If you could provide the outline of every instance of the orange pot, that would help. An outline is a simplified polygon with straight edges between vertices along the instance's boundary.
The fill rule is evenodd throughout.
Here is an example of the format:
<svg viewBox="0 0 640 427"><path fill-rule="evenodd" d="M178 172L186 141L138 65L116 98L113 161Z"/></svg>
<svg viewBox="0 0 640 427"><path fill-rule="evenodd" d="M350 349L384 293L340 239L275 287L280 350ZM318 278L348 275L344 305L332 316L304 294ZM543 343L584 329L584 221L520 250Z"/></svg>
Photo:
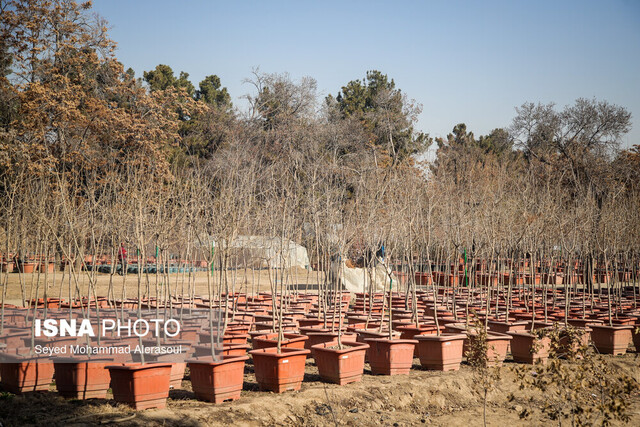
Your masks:
<svg viewBox="0 0 640 427"><path fill-rule="evenodd" d="M395 329L401 333L400 339L410 340L416 336L421 335L436 334L438 329L435 324L422 324L417 327L414 323L398 327ZM414 357L418 357L418 352L417 347L414 350ZM440 330L444 330L444 326L440 326Z"/></svg>
<svg viewBox="0 0 640 427"><path fill-rule="evenodd" d="M247 344L226 344L222 346L218 344L215 344L216 348L216 352L219 352L222 357L228 357L245 356L247 352L251 347ZM193 346L194 352L194 357L204 357L211 356L211 344L206 344L204 345L199 345Z"/></svg>
<svg viewBox="0 0 640 427"><path fill-rule="evenodd" d="M42 263L40 264L39 264L38 268L41 273L45 273L45 272L49 273L53 273L54 272L55 264L53 263Z"/></svg>
<svg viewBox="0 0 640 427"><path fill-rule="evenodd" d="M227 345L230 344L246 344L249 337L250 336L246 333L239 333L228 331L223 337L223 343ZM207 336L208 338L208 333Z"/></svg>
<svg viewBox="0 0 640 427"><path fill-rule="evenodd" d="M634 330L634 326L628 325L614 326L610 326L590 324L588 327L592 329L591 338L599 353L619 355L625 354L632 339L632 331Z"/></svg>
<svg viewBox="0 0 640 427"><path fill-rule="evenodd" d="M36 263L32 262L25 262L21 264L20 265L21 271L26 274L28 273L32 273L34 272L36 267Z"/></svg>
<svg viewBox="0 0 640 427"><path fill-rule="evenodd" d="M312 349L314 352L314 356L319 372L321 378L325 381L341 385L361 381L363 373L365 352L370 346L365 343L350 342L343 343L343 349L333 348L331 347L337 347L337 341L314 345Z"/></svg>
<svg viewBox="0 0 640 427"><path fill-rule="evenodd" d="M84 361L75 359L65 359L57 358L54 364L56 383L56 387L60 395L66 398L75 399L90 399L94 398L105 399L107 391L109 387L110 379L109 371L105 369L106 363L103 361Z"/></svg>
<svg viewBox="0 0 640 427"><path fill-rule="evenodd" d="M510 335L494 333L489 333L487 336L487 347L488 345L487 354L487 366L501 366L505 359L510 342L513 339Z"/></svg>
<svg viewBox="0 0 640 427"><path fill-rule="evenodd" d="M488 324L490 331L506 334L510 332L524 331L528 322L524 321L513 321L507 322L503 321L489 320Z"/></svg>
<svg viewBox="0 0 640 427"><path fill-rule="evenodd" d="M549 337L538 338L537 336L524 331L520 331L516 332L510 332L507 334L514 338L510 342L511 351L514 361L521 363L533 364L537 362L546 363L547 359L548 359L551 341Z"/></svg>
<svg viewBox="0 0 640 427"><path fill-rule="evenodd" d="M364 341L371 346L367 351L372 374L377 375L395 375L408 374L413 364L414 347L419 342L415 340L391 340L387 338L369 338Z"/></svg>
<svg viewBox="0 0 640 427"><path fill-rule="evenodd" d="M463 345L466 338L466 334L452 333L437 335L422 335L416 336L418 352L422 367L430 370L449 371L455 371L459 369L463 354Z"/></svg>
<svg viewBox="0 0 640 427"><path fill-rule="evenodd" d="M366 340L372 338L389 338L389 332L388 330L381 332L380 333L378 328L373 329L355 329L353 332L357 333L357 342L366 343ZM400 339L400 333L396 331L392 331L392 337L395 339ZM366 363L369 359L369 354L371 347L366 351L365 358Z"/></svg>
<svg viewBox="0 0 640 427"><path fill-rule="evenodd" d="M306 349L310 349L315 345L334 341L338 339L339 332L310 332L306 334L309 338L304 344ZM341 338L342 342L356 342L357 338L357 333L343 332ZM312 353L312 357L316 357Z"/></svg>
<svg viewBox="0 0 640 427"><path fill-rule="evenodd" d="M115 401L126 404L137 410L152 408L162 409L166 407L166 400L168 396L170 382L171 364L167 363L163 364L135 364L115 365L107 366L111 376L111 384Z"/></svg>
<svg viewBox="0 0 640 427"><path fill-rule="evenodd" d="M2 388L6 391L16 394L20 394L38 391L48 391L54 372L54 366L52 362L48 361L42 361L48 359L40 359L33 357L23 357L3 354L1 359L0 368L0 375Z"/></svg>
<svg viewBox="0 0 640 427"><path fill-rule="evenodd" d="M277 353L277 348L272 347L251 351L256 379L261 389L273 391L279 393L290 390L299 390L304 377L304 373L306 358L311 351L307 349L298 349L282 348L280 353Z"/></svg>
<svg viewBox="0 0 640 427"><path fill-rule="evenodd" d="M308 336L296 334L284 333L284 338L281 344L281 348L291 348L304 349L305 343L309 338ZM278 333L269 334L253 337L252 342L253 349L258 349L272 347L277 347Z"/></svg>
<svg viewBox="0 0 640 427"><path fill-rule="evenodd" d="M245 361L249 359L248 356L228 357L216 363L211 357L205 358L196 358L187 360L190 370L190 377L194 393L198 399L216 403L221 403L228 400L238 400L240 396L243 384Z"/></svg>
<svg viewBox="0 0 640 427"><path fill-rule="evenodd" d="M304 318L302 319L298 319L298 325L301 327L307 327L318 326L323 325L323 320L318 318Z"/></svg>

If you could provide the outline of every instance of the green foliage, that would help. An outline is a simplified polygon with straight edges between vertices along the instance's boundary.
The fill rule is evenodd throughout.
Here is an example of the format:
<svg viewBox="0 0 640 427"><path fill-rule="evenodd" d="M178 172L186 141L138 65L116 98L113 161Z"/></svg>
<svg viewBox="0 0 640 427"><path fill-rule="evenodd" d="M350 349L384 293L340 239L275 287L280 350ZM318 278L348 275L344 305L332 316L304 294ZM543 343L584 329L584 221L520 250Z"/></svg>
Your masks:
<svg viewBox="0 0 640 427"><path fill-rule="evenodd" d="M401 90L396 88L394 80L377 70L366 72L366 77L362 80L353 80L345 85L335 98L329 94L325 101L329 107L336 103L338 113L330 116L334 120L344 120L353 119L359 121L373 144L381 148L396 161L405 159L409 156L423 152L428 148L432 141L427 134L415 131L414 126L422 107L411 101L407 100Z"/></svg>
<svg viewBox="0 0 640 427"><path fill-rule="evenodd" d="M178 89L183 88L189 96L194 96L195 92L195 88L188 78L189 74L185 72L181 71L178 78L176 78L173 71L169 65L160 64L153 70L143 72L143 79L149 86L150 91L155 92L153 91L165 90L172 87Z"/></svg>
<svg viewBox="0 0 640 427"><path fill-rule="evenodd" d="M436 160L431 167L432 173L452 177L457 184L470 184L465 173L476 168L481 170L490 169L497 165L512 163L516 166L521 163L519 153L513 149L513 140L507 130L500 128L495 129L488 135L476 138L473 132L467 130L466 124L459 122L445 138L435 138L438 147Z"/></svg>
<svg viewBox="0 0 640 427"><path fill-rule="evenodd" d="M444 152L449 149L456 150L467 150L476 151L478 155L483 154L493 154L499 156L506 154L511 153L513 149L513 141L509 134L505 129L499 128L492 130L490 134L476 139L473 132L467 132L466 124L460 123L453 127L452 133L448 134L446 139L440 138L435 138L439 148L439 153Z"/></svg>
<svg viewBox="0 0 640 427"><path fill-rule="evenodd" d="M201 100L220 109L226 110L231 108L231 98L226 87L221 87L221 83L220 78L216 75L208 75L204 80L199 83L199 90L195 92L195 97L197 100Z"/></svg>
<svg viewBox="0 0 640 427"><path fill-rule="evenodd" d="M205 77L199 84L197 91L189 79L189 74L182 70L177 78L176 78L171 67L163 64L158 64L154 70L143 72L143 79L148 85L151 92L167 90L172 88L185 90L187 94L196 100L200 100L211 106L226 110L231 109L231 98L226 88L221 86L221 79L216 75L210 75Z"/></svg>
<svg viewBox="0 0 640 427"><path fill-rule="evenodd" d="M220 79L217 75L209 75L199 83L199 88L195 93L194 98L206 107L200 114L192 116L188 122L183 123L180 132L183 137L183 147L184 154L198 158L210 158L212 154L227 142L230 134L235 126L235 117L232 110L231 98L226 87L222 87Z"/></svg>
<svg viewBox="0 0 640 427"><path fill-rule="evenodd" d="M189 74L182 71L177 79L174 75L173 70L167 65L160 64L153 70L143 73L144 81L148 83L150 92L156 92L176 90L184 90L182 100L179 96L176 105L176 111L180 119L179 132L181 139L180 147L172 151L170 157L171 163L185 164L189 155L198 158L207 158L225 142L228 136L229 130L233 127L234 117L232 110L231 98L226 88L221 86L221 79L216 75L210 75L204 78L199 84L200 89L196 90L188 78ZM185 101L192 98L196 100L198 108L185 110L183 104L190 105ZM185 99L184 95L185 91L189 98Z"/></svg>
<svg viewBox="0 0 640 427"><path fill-rule="evenodd" d="M511 152L513 148L513 141L508 132L504 129L500 128L496 128L490 132L490 134L486 136L481 136L478 140L478 146L484 150L487 153L491 152L499 155Z"/></svg>

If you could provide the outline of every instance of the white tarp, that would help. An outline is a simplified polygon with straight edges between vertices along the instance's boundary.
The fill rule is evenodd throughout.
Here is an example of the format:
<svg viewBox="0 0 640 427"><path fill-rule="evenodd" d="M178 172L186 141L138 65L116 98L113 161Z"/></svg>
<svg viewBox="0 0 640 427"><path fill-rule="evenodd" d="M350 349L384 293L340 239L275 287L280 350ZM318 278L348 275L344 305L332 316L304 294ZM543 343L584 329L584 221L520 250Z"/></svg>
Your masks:
<svg viewBox="0 0 640 427"><path fill-rule="evenodd" d="M236 265L240 268L246 266L252 268L265 268L270 265L273 268L278 268L301 267L305 269L309 267L309 260L306 248L290 240L283 241L278 237L254 236L238 236L229 246L231 259L231 263ZM282 258L281 252L284 253Z"/></svg>
<svg viewBox="0 0 640 427"><path fill-rule="evenodd" d="M340 263L336 261L332 261L331 266L331 272L334 277L340 277L340 281L348 292L382 292L389 289L389 273L391 273L395 289L398 283L397 279L390 270L381 263L378 263L371 271L365 272L365 268L351 267L347 267L343 260L341 270ZM370 288L370 282L373 282L373 288Z"/></svg>

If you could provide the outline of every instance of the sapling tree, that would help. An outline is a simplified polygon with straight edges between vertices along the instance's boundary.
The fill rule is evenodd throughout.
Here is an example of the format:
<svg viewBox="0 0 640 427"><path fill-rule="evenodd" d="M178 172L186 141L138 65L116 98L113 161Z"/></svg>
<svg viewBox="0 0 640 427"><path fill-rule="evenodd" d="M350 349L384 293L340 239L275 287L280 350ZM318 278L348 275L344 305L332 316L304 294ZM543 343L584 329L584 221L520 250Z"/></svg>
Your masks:
<svg viewBox="0 0 640 427"><path fill-rule="evenodd" d="M629 407L631 394L637 389L638 383L612 361L606 359L583 344L582 331L572 327L556 328L549 333L551 340L550 358L546 364L536 364L533 368L529 367L515 368L521 389L536 389L546 394L542 411L561 425L566 420L572 425L610 425L615 421L629 421Z"/></svg>
<svg viewBox="0 0 640 427"><path fill-rule="evenodd" d="M490 356L493 352L491 345L488 341L488 333L485 325L478 319L476 319L468 335L469 343L469 349L466 354L467 359L473 371L473 389L479 396L482 402L483 412L483 424L487 426L487 409L488 395L498 386L501 376L499 366L493 365Z"/></svg>

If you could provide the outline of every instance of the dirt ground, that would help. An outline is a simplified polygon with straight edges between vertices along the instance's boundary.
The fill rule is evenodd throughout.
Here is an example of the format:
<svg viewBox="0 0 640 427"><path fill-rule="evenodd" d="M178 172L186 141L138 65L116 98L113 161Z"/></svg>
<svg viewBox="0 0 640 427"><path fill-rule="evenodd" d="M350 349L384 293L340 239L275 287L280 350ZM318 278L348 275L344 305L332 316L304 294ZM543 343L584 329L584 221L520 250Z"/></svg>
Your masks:
<svg viewBox="0 0 640 427"><path fill-rule="evenodd" d="M56 271L54 275L48 274L45 281L45 274L31 273L21 275L17 273L9 273L6 302L12 304L20 305L23 299L34 299L37 291L38 298L43 298L45 287L48 297L60 297L68 300L70 283L72 289L75 293L75 281L70 279L69 274ZM235 292L242 292L250 294L261 292L271 292L271 287L268 270L240 270L227 272L230 291L235 281ZM134 274L123 276L116 274L112 275L101 273L95 273L95 279L96 294L102 296L106 295L111 285L116 299L122 298L124 289L126 298L137 298L138 276ZM178 273L168 274L171 294L189 294L190 282L195 286L195 295L208 296L208 284L207 271L197 271L190 279L188 274ZM323 282L325 273L298 268L286 269L287 283L299 283L298 289L302 292L308 288L310 292L315 292L318 281ZM151 296L155 296L157 279L159 284L165 283L163 275L142 274L141 289L144 297L148 289ZM82 296L88 295L90 281L88 272L82 272L78 277L78 287ZM214 289L220 281L219 272L215 271L211 281ZM281 273L278 272L278 284L282 279ZM275 280L275 274L272 270L272 280ZM4 280L4 272L1 279Z"/></svg>
<svg viewBox="0 0 640 427"><path fill-rule="evenodd" d="M302 391L279 394L259 391L250 360L246 365L244 387L240 400L216 405L195 400L188 381L183 381L184 390L171 390L166 409L137 412L108 400L83 401L65 400L52 393L27 396L0 395L0 422L5 426L47 425L52 426L75 426L117 423L121 426L189 426L245 425L252 426L275 425L296 426L349 425L353 426L370 425L403 426L423 424L437 426L482 426L482 401L474 391L474 378L471 369L463 364L460 371L443 373L422 370L416 358L414 367L408 376L371 376L367 364L362 382L341 386L320 382L316 367L308 360ZM518 365L507 362L501 370L501 379L495 391L488 395L487 422L490 426L520 425L537 426L557 424L540 411L546 396L538 391L520 390L513 368ZM640 381L639 354L631 354L610 358L619 370ZM640 397L637 390L630 401L630 425L640 425Z"/></svg>
<svg viewBox="0 0 640 427"><path fill-rule="evenodd" d="M318 371L312 361L307 362L305 379L301 391L278 394L259 391L253 372L253 365L248 360L245 372L244 388L240 401L217 404L197 401L190 389L190 381L183 381L184 390L171 390L166 409L135 412L110 400L95 400L87 401L65 400L54 393L49 393L20 396L0 393L0 427L33 425L70 426L105 424L124 426L148 426L285 425L289 426L354 425L376 425L399 426L427 424L437 426L482 426L482 400L474 390L475 380L470 366L463 364L460 371L443 373L422 370L416 358L409 376L372 376L366 364L362 382L341 386L323 383L319 380ZM501 379L496 389L488 395L487 421L489 426L549 425L559 423L549 418L540 410L548 396L538 391L520 390L514 370L515 363L506 363L501 370ZM239 270L236 279L236 291L270 291L267 272L263 270L245 276ZM616 367L640 383L640 354L631 353L623 356L609 358ZM8 302L21 303L19 275L9 274ZM629 414L631 418L628 425L640 425L640 393L637 389L631 400ZM195 278L196 294L207 295L207 277L205 272L198 272ZM104 296L109 286L109 275L97 274L97 293ZM128 297L136 296L137 276L129 275L125 282ZM49 284L49 296L57 296L62 276L56 272L56 283ZM117 275L113 277L117 297L122 291L123 277ZM180 289L183 275L172 274L170 284ZM307 283L306 270L300 269L298 273L298 283ZM87 278L82 274L81 293L86 294ZM29 292L31 275L25 275L25 289ZM260 273L260 286L251 287L253 276L256 280ZM155 275L148 275L151 289L155 288ZM315 285L317 277L314 271L307 282ZM34 275L34 290L38 275ZM42 282L38 296L42 296Z"/></svg>

